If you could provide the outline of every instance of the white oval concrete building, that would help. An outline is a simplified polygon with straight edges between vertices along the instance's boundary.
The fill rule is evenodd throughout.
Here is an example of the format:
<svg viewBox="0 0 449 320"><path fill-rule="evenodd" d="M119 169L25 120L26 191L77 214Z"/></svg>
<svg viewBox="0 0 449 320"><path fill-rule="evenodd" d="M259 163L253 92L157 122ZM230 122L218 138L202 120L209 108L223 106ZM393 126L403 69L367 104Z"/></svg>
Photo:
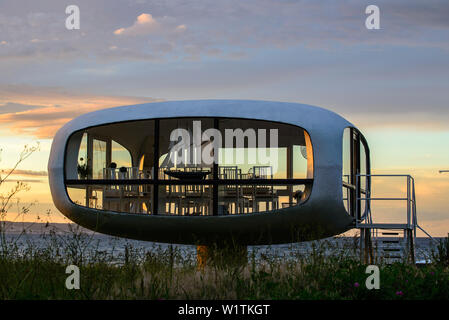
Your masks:
<svg viewBox="0 0 449 320"><path fill-rule="evenodd" d="M162 102L111 108L85 114L67 123L56 134L53 141L48 167L50 187L55 206L69 219L82 226L102 233L141 240L188 244L206 244L231 240L243 245L287 243L315 239L339 234L354 227L355 212L364 212L364 204L357 200L361 194L369 192L370 184L368 179L356 186L357 174L370 174L369 148L361 133L349 122L335 113L325 109L304 104L261 101L233 100L198 100Z"/></svg>

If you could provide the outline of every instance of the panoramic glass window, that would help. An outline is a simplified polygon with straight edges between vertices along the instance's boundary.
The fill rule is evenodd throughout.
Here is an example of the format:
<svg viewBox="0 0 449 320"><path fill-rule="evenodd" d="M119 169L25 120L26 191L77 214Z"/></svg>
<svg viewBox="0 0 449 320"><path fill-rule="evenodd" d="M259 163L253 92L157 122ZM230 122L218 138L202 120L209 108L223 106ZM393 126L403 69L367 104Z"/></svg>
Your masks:
<svg viewBox="0 0 449 320"><path fill-rule="evenodd" d="M360 200L366 197L370 188L369 184L370 180L369 159L369 152L367 144L361 133L356 128L345 128L343 135L342 166L342 186L343 202L348 213L354 216L356 212L356 207L360 208L359 212L363 214L366 209L367 200Z"/></svg>
<svg viewBox="0 0 449 320"><path fill-rule="evenodd" d="M234 179L243 180L238 184L227 184L219 187L218 198L218 214L250 213L266 211L289 207L297 204L305 199L305 185L277 184L273 181L313 178L313 155L309 136L306 131L295 126L264 121L241 119L220 119L219 124L219 130L224 140L218 154L218 175L220 179ZM244 180L254 182L261 182L246 185Z"/></svg>
<svg viewBox="0 0 449 320"><path fill-rule="evenodd" d="M107 142L104 140L96 139L92 139L92 161L91 159L92 165L92 170L91 174L93 179L103 179L104 175L103 173L103 169L107 167L106 164Z"/></svg>
<svg viewBox="0 0 449 320"><path fill-rule="evenodd" d="M208 163L203 154L211 143L208 133L213 126L213 119L209 118L177 118L173 119L166 119L160 120L159 143L159 179L191 179L195 177L203 179L208 179L212 178L213 163Z"/></svg>
<svg viewBox="0 0 449 320"><path fill-rule="evenodd" d="M111 151L111 163L115 163L116 164L118 168L123 167L132 167L132 161L130 152L124 147L116 141L112 140Z"/></svg>
<svg viewBox="0 0 449 320"><path fill-rule="evenodd" d="M164 119L132 121L99 126L74 133L67 143L65 162L66 183L69 196L74 203L91 208L121 212L145 214L196 215L212 215L243 214L268 211L298 205L306 200L310 193L313 180L313 151L310 137L305 130L296 126L268 121L224 118L187 118Z"/></svg>

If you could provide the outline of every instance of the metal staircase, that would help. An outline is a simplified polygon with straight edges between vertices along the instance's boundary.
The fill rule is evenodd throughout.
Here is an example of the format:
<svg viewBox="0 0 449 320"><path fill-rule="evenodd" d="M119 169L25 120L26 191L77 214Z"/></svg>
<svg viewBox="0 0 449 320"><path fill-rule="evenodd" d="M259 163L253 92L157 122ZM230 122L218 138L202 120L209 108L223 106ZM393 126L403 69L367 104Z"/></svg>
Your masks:
<svg viewBox="0 0 449 320"><path fill-rule="evenodd" d="M417 227L423 231L428 237L433 238L418 225L417 218L416 209L415 186L413 177L409 175L387 175L359 174L356 178L356 188L360 191L360 185L361 177L364 177L369 183L365 192L357 194L357 202L365 201L365 211L360 213L362 205L358 205L356 211L356 216L355 227L360 230L360 248L361 258L364 263L373 264L377 262L392 263L398 261L407 261L411 263L415 263L415 240ZM374 223L371 210L371 201L377 201L380 200L403 201L407 202L406 216L403 223ZM406 177L407 193L406 197L400 198L393 198L375 197L371 195L371 189L370 185L372 177Z"/></svg>
<svg viewBox="0 0 449 320"><path fill-rule="evenodd" d="M408 249L408 245L405 239L406 238L403 233L399 230L383 230L380 232L381 236L374 239L375 243L374 248L374 255L378 257L388 264L401 261L408 260L407 254L411 254Z"/></svg>

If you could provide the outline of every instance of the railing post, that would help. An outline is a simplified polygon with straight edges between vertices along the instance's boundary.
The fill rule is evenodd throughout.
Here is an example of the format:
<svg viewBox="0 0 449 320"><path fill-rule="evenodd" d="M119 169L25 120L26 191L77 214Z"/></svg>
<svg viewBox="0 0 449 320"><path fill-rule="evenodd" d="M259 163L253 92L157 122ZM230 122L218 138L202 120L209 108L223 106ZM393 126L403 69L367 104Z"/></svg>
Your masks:
<svg viewBox="0 0 449 320"><path fill-rule="evenodd" d="M410 194L410 177L411 176L407 175L407 227L410 228L410 201L411 203Z"/></svg>
<svg viewBox="0 0 449 320"><path fill-rule="evenodd" d="M417 220L416 207L416 202L415 185L413 177L412 179L412 189L413 205L412 210L413 208L413 223L414 233L414 237L416 237L416 229L418 224Z"/></svg>
<svg viewBox="0 0 449 320"><path fill-rule="evenodd" d="M415 264L415 247L413 234L413 230L409 229L411 230L407 230L408 238L409 254L409 258L411 263Z"/></svg>
<svg viewBox="0 0 449 320"><path fill-rule="evenodd" d="M416 214L416 202L415 185L415 181L413 178L413 215L415 224L414 225L414 234L416 238L416 228L418 225L418 216Z"/></svg>

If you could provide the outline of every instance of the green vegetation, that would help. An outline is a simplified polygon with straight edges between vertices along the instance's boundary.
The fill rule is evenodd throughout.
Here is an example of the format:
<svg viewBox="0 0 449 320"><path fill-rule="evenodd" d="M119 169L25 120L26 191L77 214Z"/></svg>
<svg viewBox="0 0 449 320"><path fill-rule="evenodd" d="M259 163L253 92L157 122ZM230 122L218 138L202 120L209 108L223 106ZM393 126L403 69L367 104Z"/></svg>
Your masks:
<svg viewBox="0 0 449 320"><path fill-rule="evenodd" d="M419 268L405 263L397 263L390 265L380 265L380 290L366 290L365 281L368 276L365 272L366 266L342 251L330 257L324 254L326 244L314 248L310 254L304 255L297 253L281 258L271 257L264 253L251 252L247 263L239 266L211 264L202 270L198 269L195 256L170 247L166 249L157 247L152 250L139 250L127 245L121 255L113 254L114 247L109 251L101 251L91 237L75 228L69 237L59 235L52 231L45 235L45 245L38 247L29 242L25 249L12 240L2 243L0 255L0 299L449 299L449 267L444 263L435 262ZM65 286L67 275L64 270L70 263L80 267L80 289L68 290Z"/></svg>
<svg viewBox="0 0 449 320"><path fill-rule="evenodd" d="M449 235L448 233L448 237L444 239L439 240L439 242L436 248L436 251L433 252L432 255L433 260L440 265L449 266Z"/></svg>
<svg viewBox="0 0 449 320"><path fill-rule="evenodd" d="M449 238L441 242L432 256L433 263L419 268L405 263L397 263L390 265L380 264L380 290L368 290L364 283L369 275L365 273L366 265L360 264L354 244L350 244L345 248L335 248L331 242L325 242L313 247L309 254L294 252L288 257L272 257L269 252L250 252L248 260L240 263L222 263L229 260L229 251L226 257L221 257L215 253L203 269L198 268L195 254L184 252L178 249L157 247L150 250L140 250L127 245L121 254L117 254L116 247L110 246L108 250L100 250L99 243L94 241L91 235L81 232L79 228L71 228L69 234L62 234L50 228L39 237L28 237L30 230L28 226L15 235L7 234L8 224L5 217L15 195L28 188L26 184L19 183L7 193L0 196L0 299L219 299L449 299ZM80 269L80 289L66 289L66 267L73 264ZM38 149L26 147L20 156L18 164ZM17 165L0 178L0 187L15 169ZM29 207L22 207L20 214L27 214Z"/></svg>

